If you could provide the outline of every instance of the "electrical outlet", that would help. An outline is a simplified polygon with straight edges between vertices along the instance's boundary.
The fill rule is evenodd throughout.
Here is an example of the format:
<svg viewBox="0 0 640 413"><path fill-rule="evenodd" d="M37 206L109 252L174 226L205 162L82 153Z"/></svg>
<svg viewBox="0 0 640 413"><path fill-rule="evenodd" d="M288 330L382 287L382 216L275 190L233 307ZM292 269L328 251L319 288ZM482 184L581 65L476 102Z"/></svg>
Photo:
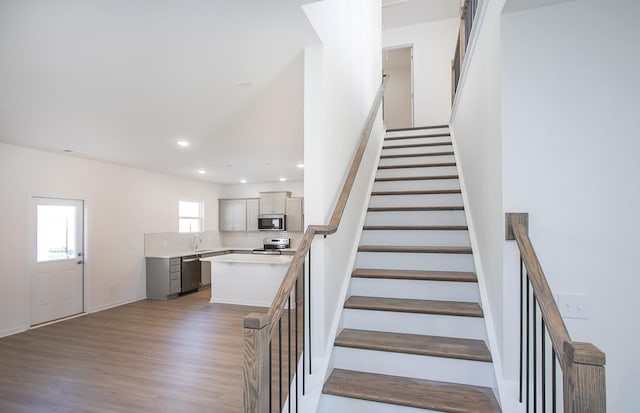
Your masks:
<svg viewBox="0 0 640 413"><path fill-rule="evenodd" d="M558 304L561 315L567 318L586 319L590 319L590 295L586 294L568 293L560 293L558 296Z"/></svg>

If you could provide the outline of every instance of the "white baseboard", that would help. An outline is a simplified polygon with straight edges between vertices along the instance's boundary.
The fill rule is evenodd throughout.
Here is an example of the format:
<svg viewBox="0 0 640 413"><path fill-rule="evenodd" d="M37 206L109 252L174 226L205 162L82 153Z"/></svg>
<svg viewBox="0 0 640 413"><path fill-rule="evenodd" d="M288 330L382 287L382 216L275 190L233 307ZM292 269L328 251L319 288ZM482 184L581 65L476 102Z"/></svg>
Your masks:
<svg viewBox="0 0 640 413"><path fill-rule="evenodd" d="M6 337L12 335L23 332L28 330L30 328L27 326L19 326L21 327L16 327L0 331L0 338Z"/></svg>
<svg viewBox="0 0 640 413"><path fill-rule="evenodd" d="M95 307L88 310L87 313L93 313L101 311L120 306L147 299L146 298L146 296L144 297L139 297L118 302L108 304L101 306Z"/></svg>

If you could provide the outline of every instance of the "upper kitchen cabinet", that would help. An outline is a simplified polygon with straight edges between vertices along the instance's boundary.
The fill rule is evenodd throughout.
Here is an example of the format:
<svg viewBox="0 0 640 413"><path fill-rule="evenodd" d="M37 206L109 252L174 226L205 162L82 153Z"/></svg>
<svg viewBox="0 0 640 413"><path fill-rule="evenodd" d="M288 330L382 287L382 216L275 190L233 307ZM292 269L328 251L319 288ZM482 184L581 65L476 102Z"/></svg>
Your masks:
<svg viewBox="0 0 640 413"><path fill-rule="evenodd" d="M303 198L286 198L286 230L290 232L303 232Z"/></svg>
<svg viewBox="0 0 640 413"><path fill-rule="evenodd" d="M219 199L219 231L247 231L247 199Z"/></svg>
<svg viewBox="0 0 640 413"><path fill-rule="evenodd" d="M287 191L283 191L281 192L260 192L260 199L259 206L260 214L286 214L286 201L291 193Z"/></svg>
<svg viewBox="0 0 640 413"><path fill-rule="evenodd" d="M246 230L249 231L258 231L258 225L259 203L259 199L255 198L256 199L246 199L246 223L247 221Z"/></svg>

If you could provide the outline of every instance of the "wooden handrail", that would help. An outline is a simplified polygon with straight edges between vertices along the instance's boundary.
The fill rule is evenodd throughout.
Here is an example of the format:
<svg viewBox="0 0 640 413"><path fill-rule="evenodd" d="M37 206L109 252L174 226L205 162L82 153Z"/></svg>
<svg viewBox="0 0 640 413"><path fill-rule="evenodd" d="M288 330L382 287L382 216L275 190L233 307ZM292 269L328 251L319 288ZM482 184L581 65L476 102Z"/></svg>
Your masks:
<svg viewBox="0 0 640 413"><path fill-rule="evenodd" d="M252 313L246 316L243 321L244 328L243 339L243 405L244 412L266 413L269 409L268 396L267 390L270 379L268 375L269 363L269 340L277 327L303 267L306 257L310 250L315 235L329 235L335 233L339 226L368 142L379 110L388 76L384 76L373 102L360 138L360 141L328 225L312 225L308 226L287 270L282 282L266 314Z"/></svg>
<svg viewBox="0 0 640 413"><path fill-rule="evenodd" d="M288 298L295 285L295 281L302 268L305 258L308 253L315 235L327 235L335 233L340 225L341 219L366 148L380 105L388 77L384 76L374 100L361 135L360 141L344 183L332 215L328 225L314 225L308 226L292 260L281 285L267 313L271 320L271 333L275 329L283 311Z"/></svg>
<svg viewBox="0 0 640 413"><path fill-rule="evenodd" d="M526 276L530 282L534 297L537 302L554 350L563 373L564 413L576 413L580 412L601 413L606 412L606 391L604 365L606 360L605 353L592 344L572 341L548 283L543 270L528 235L528 214L520 213L508 213L506 221L506 240L516 240L520 252L521 260L526 269Z"/></svg>
<svg viewBox="0 0 640 413"><path fill-rule="evenodd" d="M513 230L515 237L517 243L533 289L533 293L539 303L543 319L545 320L553 347L557 354L561 364L565 363L565 356L564 343L571 341L565 324L563 320L534 249L528 236L526 227L520 223L513 225ZM562 365L563 371L566 366Z"/></svg>

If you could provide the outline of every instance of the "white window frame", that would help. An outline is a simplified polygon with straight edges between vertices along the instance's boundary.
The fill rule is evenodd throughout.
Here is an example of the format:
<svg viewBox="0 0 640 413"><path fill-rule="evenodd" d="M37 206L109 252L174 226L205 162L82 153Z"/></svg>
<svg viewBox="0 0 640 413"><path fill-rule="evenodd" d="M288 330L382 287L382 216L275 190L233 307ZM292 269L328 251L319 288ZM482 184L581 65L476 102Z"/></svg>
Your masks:
<svg viewBox="0 0 640 413"><path fill-rule="evenodd" d="M204 201L184 200L178 200L178 232L183 233L200 233L204 231ZM182 215L180 211L180 203L187 203L198 204L198 216L192 216ZM183 231L183 230L180 224L182 219L197 220L199 229L200 230L195 231L190 229L189 231Z"/></svg>

